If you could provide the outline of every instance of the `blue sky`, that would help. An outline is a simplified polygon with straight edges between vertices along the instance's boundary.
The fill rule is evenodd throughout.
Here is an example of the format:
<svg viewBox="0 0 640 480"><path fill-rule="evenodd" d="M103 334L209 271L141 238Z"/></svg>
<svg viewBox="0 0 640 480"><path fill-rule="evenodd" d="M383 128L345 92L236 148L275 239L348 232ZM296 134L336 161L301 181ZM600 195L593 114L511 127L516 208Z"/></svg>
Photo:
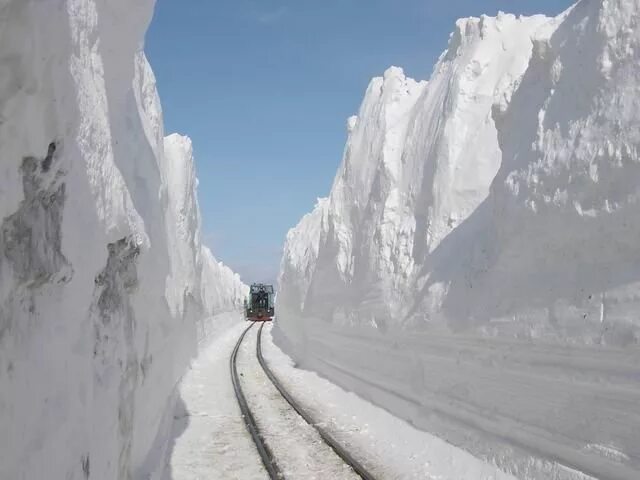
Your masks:
<svg viewBox="0 0 640 480"><path fill-rule="evenodd" d="M146 51L157 77L167 133L178 132L192 137L200 182L199 193L205 242L211 246L216 256L240 273L245 281L275 281L282 246L287 230L312 208L317 198L327 195L341 158L346 136L345 120L356 112L370 78L381 75L389 65L398 65L414 78L427 79L438 56L445 48L456 18L504 11L525 14L542 13L557 14L570 5L572 0L297 0L157 0L155 16L146 38Z"/></svg>

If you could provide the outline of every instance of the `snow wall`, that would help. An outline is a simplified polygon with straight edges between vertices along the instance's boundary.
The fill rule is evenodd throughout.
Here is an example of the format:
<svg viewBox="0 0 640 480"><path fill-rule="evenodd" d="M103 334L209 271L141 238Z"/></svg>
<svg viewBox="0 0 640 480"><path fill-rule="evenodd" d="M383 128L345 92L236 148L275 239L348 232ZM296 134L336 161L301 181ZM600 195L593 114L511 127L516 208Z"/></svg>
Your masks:
<svg viewBox="0 0 640 480"><path fill-rule="evenodd" d="M211 314L240 308L246 287L201 244L199 211L195 191L197 184L189 139L175 135L163 139L162 115L153 74L142 51L143 37L155 3L151 0L0 0L0 287L0 478L13 480L157 478L162 464L156 461L167 447L172 408L177 396L174 388L207 332Z"/></svg>
<svg viewBox="0 0 640 480"><path fill-rule="evenodd" d="M640 164L640 0L583 0L557 18L500 16L460 20L429 81L415 82L394 67L371 82L357 117L349 118L347 146L331 191L287 236L279 280L276 341L304 367L312 369L409 421L524 479L567 478L637 479L640 471Z"/></svg>

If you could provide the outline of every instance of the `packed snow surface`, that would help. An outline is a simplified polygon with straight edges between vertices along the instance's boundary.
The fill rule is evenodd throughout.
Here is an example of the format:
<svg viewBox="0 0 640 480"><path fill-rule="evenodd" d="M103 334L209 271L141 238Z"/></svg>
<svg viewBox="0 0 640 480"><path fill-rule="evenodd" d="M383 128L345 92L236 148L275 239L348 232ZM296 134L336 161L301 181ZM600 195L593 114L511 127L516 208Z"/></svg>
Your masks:
<svg viewBox="0 0 640 480"><path fill-rule="evenodd" d="M200 241L200 221L195 189L197 184L189 139L175 135L163 138L162 115L153 74L142 51L143 35L152 13L154 1L94 0L0 0L0 279L0 478L15 480L156 478L157 459L167 447L170 412L178 398L174 387L212 327L212 314L239 308L246 289L235 274L218 262Z"/></svg>
<svg viewBox="0 0 640 480"><path fill-rule="evenodd" d="M460 20L429 81L416 83L395 66L371 82L357 117L349 118L347 146L330 194L288 234L280 272L275 339L300 365L318 372L418 426L495 463L520 478L575 478L638 479L640 474L640 235L637 211L640 194L640 61L640 0L583 0L556 18L499 16Z"/></svg>
<svg viewBox="0 0 640 480"><path fill-rule="evenodd" d="M308 412L378 478L388 480L515 480L515 478L432 435L422 432L389 413L319 377L314 373L296 368L291 360L271 341L270 328L267 324L262 336L263 353L267 362L284 386ZM215 339L202 351L180 383L180 399L173 413L170 448L164 466L163 480L238 479L264 479L268 478L251 438L245 427L232 387L229 370L229 357L238 338L247 325L239 324L233 315L216 316L217 334ZM261 430L286 478L319 478L324 479L353 478L354 474L320 439L314 429L293 411L264 374L256 358L256 339L258 327L254 326L248 334L238 357L238 366L243 390Z"/></svg>
<svg viewBox="0 0 640 480"><path fill-rule="evenodd" d="M265 359L280 381L310 415L360 462L377 478L388 480L516 480L511 476L501 471L494 465L484 462L436 437L413 427L403 420L345 390L312 372L297 368L294 362L272 342L271 328L267 327L263 333L262 346Z"/></svg>
<svg viewBox="0 0 640 480"><path fill-rule="evenodd" d="M220 480L241 479L267 480L268 476L253 442L246 429L232 386L229 369L229 358L238 338L247 325L239 320L239 315L217 315L215 323L217 336L204 348L180 383L180 401L176 403L171 431L171 447L164 460L162 480L199 480L211 478Z"/></svg>

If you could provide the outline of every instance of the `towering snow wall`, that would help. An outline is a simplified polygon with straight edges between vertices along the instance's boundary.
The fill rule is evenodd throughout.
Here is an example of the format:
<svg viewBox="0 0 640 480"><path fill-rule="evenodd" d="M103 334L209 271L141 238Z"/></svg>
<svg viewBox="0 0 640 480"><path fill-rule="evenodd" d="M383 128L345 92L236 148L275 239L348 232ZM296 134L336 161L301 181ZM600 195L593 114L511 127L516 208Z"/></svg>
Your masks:
<svg viewBox="0 0 640 480"><path fill-rule="evenodd" d="M221 310L239 307L245 288L237 276L214 260L210 251L200 244L200 222L195 193L196 181L189 140L176 135L163 139L162 116L153 74L142 52L143 35L152 13L153 1L95 0L0 0L0 305L0 479L110 479L153 478L158 472L157 455L164 449L166 417L174 400L174 387L197 348L198 336L207 333L205 318Z"/></svg>
<svg viewBox="0 0 640 480"><path fill-rule="evenodd" d="M557 18L500 16L460 20L429 82L414 82L395 67L371 82L358 116L349 120L349 135L343 161L330 194L288 234L281 267L276 338L302 365L316 370L412 422L524 478L580 478L580 472L597 478L634 479L640 470L640 266L638 200L640 196L640 112L637 92L640 85L640 0L583 0Z"/></svg>

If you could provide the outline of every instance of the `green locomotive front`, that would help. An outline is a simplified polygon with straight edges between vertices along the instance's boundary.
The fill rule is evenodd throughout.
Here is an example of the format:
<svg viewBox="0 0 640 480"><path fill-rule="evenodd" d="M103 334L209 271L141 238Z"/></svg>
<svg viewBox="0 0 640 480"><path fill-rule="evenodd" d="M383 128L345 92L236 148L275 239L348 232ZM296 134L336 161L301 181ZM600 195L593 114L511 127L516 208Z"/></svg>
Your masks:
<svg viewBox="0 0 640 480"><path fill-rule="evenodd" d="M252 284L250 288L249 297L245 302L245 309L246 319L250 321L272 321L274 314L274 299L275 301L274 289L272 285L262 284Z"/></svg>

